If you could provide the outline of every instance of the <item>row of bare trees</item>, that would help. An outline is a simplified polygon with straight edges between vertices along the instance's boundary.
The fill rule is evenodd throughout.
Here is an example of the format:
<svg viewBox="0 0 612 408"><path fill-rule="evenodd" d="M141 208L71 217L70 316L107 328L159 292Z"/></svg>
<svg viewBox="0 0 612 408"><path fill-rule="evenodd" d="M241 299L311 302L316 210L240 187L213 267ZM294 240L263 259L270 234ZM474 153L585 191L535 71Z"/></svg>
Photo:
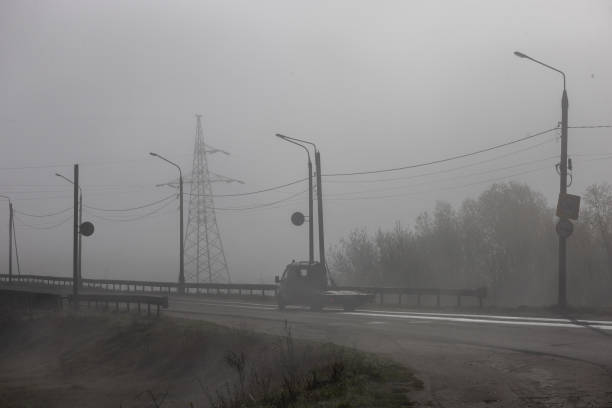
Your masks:
<svg viewBox="0 0 612 408"><path fill-rule="evenodd" d="M330 267L339 281L345 284L362 285L455 288L487 286L489 303L501 306L534 305L548 305L556 303L557 287L557 242L554 209L549 207L543 195L530 189L527 185L512 182L493 185L476 199L466 199L458 209L439 201L432 213L422 213L411 228L397 223L393 229L370 234L362 229L356 230L333 247L330 254ZM580 218L575 224L574 234L568 239L568 294L570 304L584 306L612 305L612 185L591 185L584 194Z"/></svg>

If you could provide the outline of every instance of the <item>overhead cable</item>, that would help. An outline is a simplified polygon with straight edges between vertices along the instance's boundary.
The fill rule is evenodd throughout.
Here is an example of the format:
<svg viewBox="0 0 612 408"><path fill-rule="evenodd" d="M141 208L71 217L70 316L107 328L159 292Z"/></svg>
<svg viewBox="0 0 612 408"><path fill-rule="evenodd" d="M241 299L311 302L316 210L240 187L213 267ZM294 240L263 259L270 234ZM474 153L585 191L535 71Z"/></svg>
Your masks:
<svg viewBox="0 0 612 408"><path fill-rule="evenodd" d="M57 212L45 214L31 214L15 210L15 213L26 216L31 217L35 217L40 218L49 217L65 213L74 209L71 207L64 209Z"/></svg>
<svg viewBox="0 0 612 408"><path fill-rule="evenodd" d="M467 153L453 156L428 162L421 163L392 168L366 171L358 171L339 173L334 173L324 174L322 175L328 177L347 176L373 174L397 171L421 167L442 163L463 158L472 156L490 151L504 147L527 140L561 129L558 127L550 128L550 129L507 142L490 147Z"/></svg>
<svg viewBox="0 0 612 408"><path fill-rule="evenodd" d="M163 209L174 203L173 201L169 201L161 206L145 214L134 217L117 219L118 218L110 218L102 216L95 214L89 214L95 218L111 222L130 222L143 219L151 216L157 213Z"/></svg>
<svg viewBox="0 0 612 408"><path fill-rule="evenodd" d="M59 227L60 226L73 219L73 215L56 224L48 226L38 226L29 224L25 222L20 218L16 216L15 217L20 223L29 228L41 230L47 230Z"/></svg>
<svg viewBox="0 0 612 408"><path fill-rule="evenodd" d="M306 189L292 195L279 200L262 204L246 207L237 207L223 208L215 207L215 210L228 211L240 211L249 210L267 207L287 201L297 197L303 194L309 190Z"/></svg>
<svg viewBox="0 0 612 408"><path fill-rule="evenodd" d="M106 212L124 212L136 210L146 208L163 202L166 201L175 196L175 194L173 193L166 197L156 201L139 206L135 207L118 209L107 209L84 205L85 208L92 210L94 210Z"/></svg>
<svg viewBox="0 0 612 408"><path fill-rule="evenodd" d="M457 170L463 169L480 165L481 164L492 162L516 154L531 150L554 141L556 139L552 138L531 146L487 159L455 167L407 176L388 178L383 178L368 180L326 180L325 183L335 184L337 183L341 184L346 183L374 183L405 180L423 177L451 172Z"/></svg>

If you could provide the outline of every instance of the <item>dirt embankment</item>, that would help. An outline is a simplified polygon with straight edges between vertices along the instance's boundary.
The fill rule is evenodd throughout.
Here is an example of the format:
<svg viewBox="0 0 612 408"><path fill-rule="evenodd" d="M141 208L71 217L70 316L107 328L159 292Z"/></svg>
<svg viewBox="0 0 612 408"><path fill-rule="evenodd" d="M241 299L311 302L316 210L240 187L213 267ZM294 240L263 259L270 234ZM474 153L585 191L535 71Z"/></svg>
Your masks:
<svg viewBox="0 0 612 408"><path fill-rule="evenodd" d="M266 336L243 330L231 329L203 322L165 318L152 320L128 315L95 315L45 314L35 318L23 319L0 317L0 407L180 407L213 407L226 408L242 406L263 407L304 407L314 405L336 407L381 406L411 406L410 393L422 387L421 383L402 367L356 351L335 346L294 341L289 328L283 337Z"/></svg>

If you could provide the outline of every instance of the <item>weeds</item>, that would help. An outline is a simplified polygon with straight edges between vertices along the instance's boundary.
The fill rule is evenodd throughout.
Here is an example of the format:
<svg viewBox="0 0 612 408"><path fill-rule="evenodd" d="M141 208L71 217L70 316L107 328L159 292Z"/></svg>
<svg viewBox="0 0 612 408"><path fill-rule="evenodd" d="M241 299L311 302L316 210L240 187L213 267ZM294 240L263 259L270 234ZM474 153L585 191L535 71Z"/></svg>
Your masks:
<svg viewBox="0 0 612 408"><path fill-rule="evenodd" d="M383 363L359 352L330 344L320 345L314 349L295 341L290 327L285 323L284 334L278 341L273 365L275 369L267 371L248 360L243 352L228 351L224 357L225 363L237 377L234 383L227 382L212 395L207 393L208 400L212 408L301 408L315 405L325 407L380 406L409 406L406 392L418 387L414 379L401 367L391 363ZM391 392L399 383L403 392Z"/></svg>

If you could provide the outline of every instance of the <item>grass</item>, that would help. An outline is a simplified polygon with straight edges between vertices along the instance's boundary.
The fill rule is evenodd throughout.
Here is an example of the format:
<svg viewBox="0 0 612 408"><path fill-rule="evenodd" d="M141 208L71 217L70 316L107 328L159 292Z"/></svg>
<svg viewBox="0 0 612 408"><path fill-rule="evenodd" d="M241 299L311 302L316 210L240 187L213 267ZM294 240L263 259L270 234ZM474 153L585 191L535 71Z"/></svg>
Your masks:
<svg viewBox="0 0 612 408"><path fill-rule="evenodd" d="M411 407L410 393L422 388L422 383L405 367L377 356L341 346L296 340L287 325L283 336L265 335L242 329L233 329L202 321L164 317L152 319L127 314L63 313L45 312L24 319L0 315L0 403L5 406L24 407L45 406L120 407L151 406L155 407L272 408L332 407L336 408L379 407ZM21 363L25 357L36 362L36 370Z"/></svg>

